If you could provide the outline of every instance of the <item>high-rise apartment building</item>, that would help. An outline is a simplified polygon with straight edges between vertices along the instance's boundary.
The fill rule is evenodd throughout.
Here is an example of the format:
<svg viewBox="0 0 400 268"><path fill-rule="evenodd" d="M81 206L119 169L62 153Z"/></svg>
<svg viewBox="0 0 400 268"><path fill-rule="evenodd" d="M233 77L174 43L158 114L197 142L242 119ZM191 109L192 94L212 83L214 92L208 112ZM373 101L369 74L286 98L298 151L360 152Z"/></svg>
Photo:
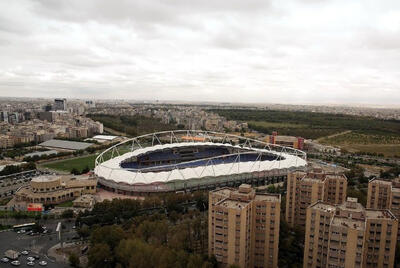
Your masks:
<svg viewBox="0 0 400 268"><path fill-rule="evenodd" d="M394 262L398 223L397 218L388 210L366 209L358 202L356 198L348 198L347 201L340 205L333 205L323 201L319 201L311 205L307 210L307 217L305 233L305 244L303 266L308 268L327 267L394 267Z"/></svg>
<svg viewBox="0 0 400 268"><path fill-rule="evenodd" d="M332 204L341 204L346 200L347 182L347 178L343 175L323 172L322 169L314 169L309 172L296 171L288 174L287 183L286 210L285 218L288 224L292 226L296 225L305 226L306 218L306 210L308 206L319 200Z"/></svg>
<svg viewBox="0 0 400 268"><path fill-rule="evenodd" d="M56 99L54 100L54 104L53 109L56 111L66 111L67 109L67 101L64 97L63 99Z"/></svg>
<svg viewBox="0 0 400 268"><path fill-rule="evenodd" d="M255 190L250 187L250 185L242 184L239 189L223 188L209 192L209 255L214 254L220 264L225 267L235 263L241 267L278 267L278 244L279 240L280 206L281 198L279 194L256 194Z"/></svg>
<svg viewBox="0 0 400 268"><path fill-rule="evenodd" d="M396 178L396 179L389 181L377 179L373 179L369 181L368 186L367 204L367 208L376 209L389 209L399 220L400 216L400 178ZM400 240L400 235L398 232L398 240Z"/></svg>
<svg viewBox="0 0 400 268"><path fill-rule="evenodd" d="M8 122L8 112L6 111L0 111L0 121L5 122L9 123Z"/></svg>

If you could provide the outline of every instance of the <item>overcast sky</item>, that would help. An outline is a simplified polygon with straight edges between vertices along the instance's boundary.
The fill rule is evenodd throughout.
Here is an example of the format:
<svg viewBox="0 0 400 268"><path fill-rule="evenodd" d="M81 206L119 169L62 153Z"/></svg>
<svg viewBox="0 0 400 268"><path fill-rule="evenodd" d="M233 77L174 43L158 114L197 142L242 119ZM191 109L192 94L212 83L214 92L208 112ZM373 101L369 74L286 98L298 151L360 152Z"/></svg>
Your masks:
<svg viewBox="0 0 400 268"><path fill-rule="evenodd" d="M112 0L71 0L63 1L17 0L13 1L0 1L0 96L57 97L101 99L181 100L200 101L289 103L349 103L391 105L400 105L400 0L264 0L260 1L244 0L159 0L127 1Z"/></svg>

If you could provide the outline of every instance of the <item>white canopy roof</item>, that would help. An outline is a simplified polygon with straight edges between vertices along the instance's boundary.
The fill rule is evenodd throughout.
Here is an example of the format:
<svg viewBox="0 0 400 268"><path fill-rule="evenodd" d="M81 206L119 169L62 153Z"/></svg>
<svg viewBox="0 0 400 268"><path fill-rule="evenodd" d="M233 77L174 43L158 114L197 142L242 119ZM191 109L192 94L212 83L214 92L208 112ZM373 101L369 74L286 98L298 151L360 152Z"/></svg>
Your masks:
<svg viewBox="0 0 400 268"><path fill-rule="evenodd" d="M185 180L210 176L219 176L272 170L275 169L280 169L300 167L304 167L307 163L304 159L284 152L280 152L264 149L235 146L228 144L208 142L186 142L180 143L157 145L151 147L141 148L111 159L100 164L95 169L95 174L107 180L111 180L118 183L137 184L149 184L157 182L165 182L177 180ZM174 169L170 171L154 172L141 172L131 171L127 169L123 169L119 164L123 161L136 156L153 151L171 148L193 146L207 146L212 146L233 147L251 150L257 152L263 152L282 156L284 160L273 160L242 162L219 164L213 164L196 167L180 169Z"/></svg>

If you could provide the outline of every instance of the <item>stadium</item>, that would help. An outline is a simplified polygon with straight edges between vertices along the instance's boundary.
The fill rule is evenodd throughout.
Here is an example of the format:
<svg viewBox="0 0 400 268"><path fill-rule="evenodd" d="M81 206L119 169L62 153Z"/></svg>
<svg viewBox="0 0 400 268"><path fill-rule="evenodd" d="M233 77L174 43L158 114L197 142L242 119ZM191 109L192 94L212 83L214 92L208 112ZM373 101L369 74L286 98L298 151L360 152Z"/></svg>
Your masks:
<svg viewBox="0 0 400 268"><path fill-rule="evenodd" d="M153 133L140 136L126 140L111 147L101 153L95 160L95 174L98 179L99 186L109 191L127 195L132 195L153 193L204 190L225 186L237 186L244 183L260 186L283 181L286 177L288 172L293 170L304 169L307 164L305 152L292 148L266 143L261 141L224 133L205 131L178 130Z"/></svg>

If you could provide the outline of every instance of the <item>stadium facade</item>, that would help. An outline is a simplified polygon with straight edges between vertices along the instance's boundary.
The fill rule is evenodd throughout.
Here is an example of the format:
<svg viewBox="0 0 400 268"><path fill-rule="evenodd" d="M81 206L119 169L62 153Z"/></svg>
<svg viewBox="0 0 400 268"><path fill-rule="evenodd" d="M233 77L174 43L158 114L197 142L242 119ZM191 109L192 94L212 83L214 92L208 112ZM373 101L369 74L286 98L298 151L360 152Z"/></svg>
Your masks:
<svg viewBox="0 0 400 268"><path fill-rule="evenodd" d="M230 134L205 131L178 130L153 133L140 136L126 140L107 149L98 156L95 161L95 172L100 186L110 191L128 195L134 195L148 193L186 191L213 189L224 186L238 186L243 183L259 186L283 181L287 176L288 172L295 170L304 170L307 164L306 155L303 151Z"/></svg>

